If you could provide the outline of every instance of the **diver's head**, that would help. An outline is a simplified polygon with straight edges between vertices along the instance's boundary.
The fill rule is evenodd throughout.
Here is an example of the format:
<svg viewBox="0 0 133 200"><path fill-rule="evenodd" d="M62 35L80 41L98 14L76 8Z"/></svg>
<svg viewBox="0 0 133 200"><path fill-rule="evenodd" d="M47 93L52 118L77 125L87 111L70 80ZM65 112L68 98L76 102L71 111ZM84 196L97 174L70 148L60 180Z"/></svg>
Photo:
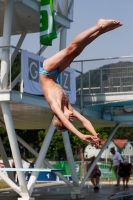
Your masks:
<svg viewBox="0 0 133 200"><path fill-rule="evenodd" d="M67 131L67 129L63 124L59 118L58 119L57 115L54 115L52 122L53 124L56 128L58 130L62 132Z"/></svg>

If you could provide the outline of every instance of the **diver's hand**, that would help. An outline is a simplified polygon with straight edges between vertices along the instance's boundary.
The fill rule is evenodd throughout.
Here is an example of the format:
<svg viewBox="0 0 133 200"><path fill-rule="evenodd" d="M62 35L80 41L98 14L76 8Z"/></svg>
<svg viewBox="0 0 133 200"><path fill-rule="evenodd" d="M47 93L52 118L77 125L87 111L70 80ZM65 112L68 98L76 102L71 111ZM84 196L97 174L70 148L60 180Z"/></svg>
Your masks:
<svg viewBox="0 0 133 200"><path fill-rule="evenodd" d="M94 146L98 147L99 145L100 139L96 136L86 135L82 135L82 140L88 142L92 143Z"/></svg>

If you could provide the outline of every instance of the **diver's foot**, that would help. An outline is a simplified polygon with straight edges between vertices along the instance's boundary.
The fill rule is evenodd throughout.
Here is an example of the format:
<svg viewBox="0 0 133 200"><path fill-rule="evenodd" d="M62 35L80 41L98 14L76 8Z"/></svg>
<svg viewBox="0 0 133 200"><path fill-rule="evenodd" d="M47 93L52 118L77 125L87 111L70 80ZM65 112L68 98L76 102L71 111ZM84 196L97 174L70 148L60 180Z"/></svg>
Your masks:
<svg viewBox="0 0 133 200"><path fill-rule="evenodd" d="M111 29L112 30L118 27L123 25L120 21L111 19L107 20L103 19L99 19L97 23L97 24L100 28L100 30L103 29L107 29L107 30Z"/></svg>

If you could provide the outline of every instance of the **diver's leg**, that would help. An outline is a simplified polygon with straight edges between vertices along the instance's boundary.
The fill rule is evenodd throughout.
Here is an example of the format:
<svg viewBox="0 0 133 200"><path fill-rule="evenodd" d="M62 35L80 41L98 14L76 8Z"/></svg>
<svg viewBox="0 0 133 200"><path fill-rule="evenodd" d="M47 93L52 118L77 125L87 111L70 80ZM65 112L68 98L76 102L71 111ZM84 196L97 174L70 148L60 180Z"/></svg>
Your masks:
<svg viewBox="0 0 133 200"><path fill-rule="evenodd" d="M76 57L82 52L84 48L88 45L95 39L102 34L109 31L114 29L122 25L123 24L116 20L108 20L100 19L95 26L92 27L88 29L76 36L70 44L70 45L53 56L49 58L44 61L44 66L45 70L49 71L53 71L54 69L58 68L59 72L61 72L67 67L68 67L75 57Z"/></svg>

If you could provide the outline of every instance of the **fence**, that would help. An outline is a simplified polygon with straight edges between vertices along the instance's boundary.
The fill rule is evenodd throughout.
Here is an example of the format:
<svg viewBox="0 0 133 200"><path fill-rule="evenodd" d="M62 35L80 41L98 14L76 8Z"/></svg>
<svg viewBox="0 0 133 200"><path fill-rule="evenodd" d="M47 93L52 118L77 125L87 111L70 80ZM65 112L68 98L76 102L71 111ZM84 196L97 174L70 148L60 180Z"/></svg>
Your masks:
<svg viewBox="0 0 133 200"><path fill-rule="evenodd" d="M65 176L71 176L71 173L69 165L67 161L50 161L50 162L53 166L54 168L58 169L62 169L65 171L60 172ZM76 173L77 173L79 180L83 179L87 172L87 164L90 162L86 161L82 162L83 161L76 161L75 164ZM99 168L105 169L109 169L110 168L110 164L103 163L101 162L96 163L98 164ZM115 178L114 171L114 169L112 169L112 178ZM43 167L43 168L47 168L44 164Z"/></svg>
<svg viewBox="0 0 133 200"><path fill-rule="evenodd" d="M77 96L80 95L81 101L81 106L83 106L83 100L82 102L83 95L88 94L99 93L103 93L122 92L133 91L133 56L124 56L122 57L109 58L97 59L90 60L76 61L72 62L71 66L70 67L74 68L76 71L76 86ZM5 51L10 54L9 72L8 77L8 90L16 89L22 91L23 89L23 82L21 79L21 49L15 48L17 47L12 46L2 47L1 45L0 50L0 64L1 66L1 62L2 52ZM17 67L13 65L15 58L17 59ZM4 90L0 84L0 90L2 91ZM0 78L2 79L2 74Z"/></svg>
<svg viewBox="0 0 133 200"><path fill-rule="evenodd" d="M72 180L71 175L71 173L69 165L67 161L50 161L50 164L56 169L63 169L63 171L59 172L68 178L68 180ZM82 162L80 161L76 161L75 164L76 173L77 173L79 180L82 180L85 176L87 172L87 164L90 162L86 161ZM38 180L36 181L59 181L60 179L52 172L40 172L39 177L38 175ZM98 162L97 164L99 168L100 168L102 172L103 171L106 169L108 169L109 171L110 165L110 164L102 162ZM111 174L111 178L115 178L114 168L112 168ZM31 173L28 173L27 177L26 175L26 180L29 180ZM4 166L2 160L1 162L0 164L1 164L0 168L3 168ZM43 168L47 168L47 166L43 164L42 167ZM5 173L6 175L8 174L6 173ZM0 179L1 181L1 177Z"/></svg>
<svg viewBox="0 0 133 200"><path fill-rule="evenodd" d="M74 61L71 65L70 67L74 68L74 69L82 72L82 74L77 74L76 80L76 84L77 94L82 94L103 93L118 92L133 91L133 56L122 56L124 57L105 58L101 59L97 59L80 61ZM81 85L81 81L82 79L82 83Z"/></svg>
<svg viewBox="0 0 133 200"><path fill-rule="evenodd" d="M1 73L0 78L1 82L0 82L0 91L11 91L12 89L20 91L18 90L20 90L21 82L21 49L19 49L13 46L8 46L2 47L1 45L0 50L0 68L1 66L1 62L4 62L1 60L2 56L2 55L4 51L8 54L9 52L10 57L9 61L8 66L6 66L4 63L4 67L7 67L8 67L9 71L8 70L8 87L6 89L2 87L1 83L2 82L3 82L5 77L3 76L7 76L7 74ZM13 64L15 60L15 58L17 62L13 65ZM6 70L1 70L4 71ZM16 56L17 54L17 58Z"/></svg>

